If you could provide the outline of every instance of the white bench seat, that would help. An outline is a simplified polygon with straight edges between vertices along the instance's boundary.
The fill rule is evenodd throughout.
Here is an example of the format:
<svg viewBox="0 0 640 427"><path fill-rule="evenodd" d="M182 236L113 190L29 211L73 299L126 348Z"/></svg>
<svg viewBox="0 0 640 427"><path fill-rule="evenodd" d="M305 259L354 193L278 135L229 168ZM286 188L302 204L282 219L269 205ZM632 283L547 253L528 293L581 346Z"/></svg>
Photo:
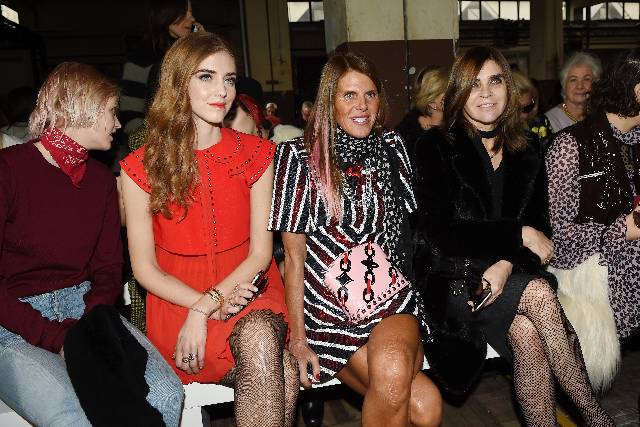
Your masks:
<svg viewBox="0 0 640 427"><path fill-rule="evenodd" d="M0 399L0 426L5 427L27 427L31 426L30 424L3 402Z"/></svg>

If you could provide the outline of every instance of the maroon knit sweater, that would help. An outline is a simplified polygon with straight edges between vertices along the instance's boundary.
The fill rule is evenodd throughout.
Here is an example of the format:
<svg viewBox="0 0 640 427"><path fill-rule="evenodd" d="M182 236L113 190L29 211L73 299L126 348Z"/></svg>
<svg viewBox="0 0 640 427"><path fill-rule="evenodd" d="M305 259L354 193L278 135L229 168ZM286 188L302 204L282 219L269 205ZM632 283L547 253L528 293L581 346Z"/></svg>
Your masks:
<svg viewBox="0 0 640 427"><path fill-rule="evenodd" d="M27 342L54 352L59 352L63 344L65 335L74 320L52 321L45 318L28 304L22 302L17 298L41 294L75 285L87 280L92 282L91 291L83 297L88 310L97 304L113 304L123 288L121 280L122 268L122 253L117 191L112 173L100 163L92 159L88 160L86 173L78 189L60 169L48 163L32 142L0 150L0 326L22 336Z"/></svg>

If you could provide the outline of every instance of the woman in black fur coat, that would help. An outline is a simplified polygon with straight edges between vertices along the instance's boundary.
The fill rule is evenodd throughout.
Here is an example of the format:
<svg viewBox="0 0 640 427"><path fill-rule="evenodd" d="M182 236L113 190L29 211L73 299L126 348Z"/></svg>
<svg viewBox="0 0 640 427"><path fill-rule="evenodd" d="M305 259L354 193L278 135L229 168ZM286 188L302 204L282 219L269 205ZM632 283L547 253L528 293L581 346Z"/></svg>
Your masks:
<svg viewBox="0 0 640 427"><path fill-rule="evenodd" d="M553 255L553 245L550 239L544 167L542 156L525 139L519 119L518 95L507 62L498 50L485 47L475 47L460 55L454 64L444 99L445 122L442 128L429 131L417 142L417 190L420 206L417 227L426 244L417 260L417 278L425 288L425 300L437 323L464 325L460 330L479 329L492 347L512 364L516 394L527 424L531 426L555 426L554 378L578 407L588 425L609 426L614 424L595 399L582 359L578 340L563 313L554 291L543 275L542 268ZM457 363L474 363L472 354L457 354Z"/></svg>

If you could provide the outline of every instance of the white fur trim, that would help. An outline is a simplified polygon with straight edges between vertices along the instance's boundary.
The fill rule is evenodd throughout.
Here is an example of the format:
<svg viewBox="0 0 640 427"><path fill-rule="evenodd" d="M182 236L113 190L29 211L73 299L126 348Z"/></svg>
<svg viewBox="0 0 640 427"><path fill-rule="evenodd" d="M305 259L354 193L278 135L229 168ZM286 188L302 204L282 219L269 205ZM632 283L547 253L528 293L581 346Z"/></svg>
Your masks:
<svg viewBox="0 0 640 427"><path fill-rule="evenodd" d="M609 301L608 272L607 267L599 264L600 254L595 254L573 269L567 270L549 267L548 271L554 274L559 281L558 296L567 317L577 333L590 380L594 389L598 392L606 391L611 385L620 366L620 345L615 324L613 312Z"/></svg>

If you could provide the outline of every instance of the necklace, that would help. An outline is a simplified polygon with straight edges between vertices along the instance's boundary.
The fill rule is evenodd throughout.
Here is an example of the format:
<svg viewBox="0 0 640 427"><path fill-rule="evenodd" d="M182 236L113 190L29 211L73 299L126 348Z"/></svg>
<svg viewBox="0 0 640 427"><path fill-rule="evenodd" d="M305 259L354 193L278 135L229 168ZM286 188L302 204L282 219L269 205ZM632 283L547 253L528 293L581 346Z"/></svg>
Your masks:
<svg viewBox="0 0 640 427"><path fill-rule="evenodd" d="M478 130L482 139L490 139L495 138L501 129L501 126L498 126L493 129L489 131L479 130Z"/></svg>
<svg viewBox="0 0 640 427"><path fill-rule="evenodd" d="M502 124L497 125L494 129L488 131L480 130L482 129L477 129L480 135L481 139L492 139L496 137L500 131L502 126ZM485 145L485 149L486 149L490 159L491 160L501 151L499 150L494 153L492 155L491 152Z"/></svg>
<svg viewBox="0 0 640 427"><path fill-rule="evenodd" d="M575 123L576 123L581 120L579 120L569 112L567 106L565 105L567 104L563 102L561 105L561 108L566 115Z"/></svg>

